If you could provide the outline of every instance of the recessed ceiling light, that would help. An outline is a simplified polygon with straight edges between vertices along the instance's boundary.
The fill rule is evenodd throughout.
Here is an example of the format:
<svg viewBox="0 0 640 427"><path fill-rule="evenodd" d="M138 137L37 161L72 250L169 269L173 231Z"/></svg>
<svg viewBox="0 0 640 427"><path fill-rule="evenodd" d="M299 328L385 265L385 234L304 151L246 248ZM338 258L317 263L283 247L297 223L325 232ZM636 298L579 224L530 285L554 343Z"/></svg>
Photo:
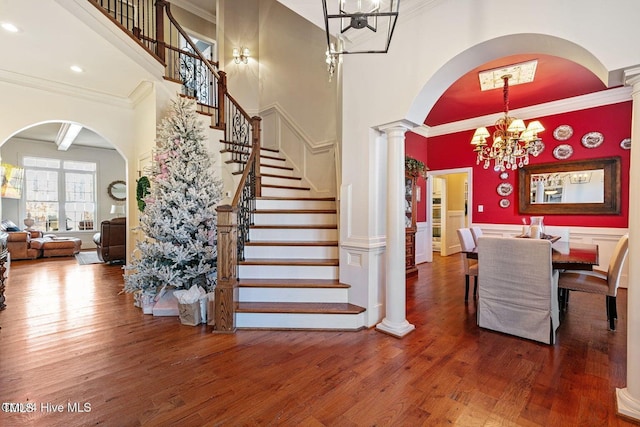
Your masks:
<svg viewBox="0 0 640 427"><path fill-rule="evenodd" d="M14 24L7 22L3 22L1 25L3 29L7 30L6 31L15 33L19 31L18 26L17 28Z"/></svg>
<svg viewBox="0 0 640 427"><path fill-rule="evenodd" d="M499 88L503 88L504 85L503 76L510 75L509 82L509 86L532 82L534 78L537 65L537 59L525 62L506 66L494 69L479 72L480 87L482 91Z"/></svg>
<svg viewBox="0 0 640 427"><path fill-rule="evenodd" d="M82 73L84 71L81 67L76 65L73 65L69 68L73 71L77 73Z"/></svg>

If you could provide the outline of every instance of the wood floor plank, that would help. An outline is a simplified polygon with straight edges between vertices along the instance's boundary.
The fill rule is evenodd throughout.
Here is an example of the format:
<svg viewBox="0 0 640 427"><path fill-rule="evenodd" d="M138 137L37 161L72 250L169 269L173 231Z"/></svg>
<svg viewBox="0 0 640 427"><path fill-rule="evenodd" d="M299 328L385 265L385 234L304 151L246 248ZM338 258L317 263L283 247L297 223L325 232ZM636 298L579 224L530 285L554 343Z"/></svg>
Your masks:
<svg viewBox="0 0 640 427"><path fill-rule="evenodd" d="M407 318L417 329L401 340L368 328L358 332L330 331L272 331L244 330L232 335L212 334L209 326L185 326L175 317L153 317L134 307L132 295L120 294L123 284L121 267L101 264L79 266L73 257L12 262L6 293L7 309L0 312L0 397L3 402L34 402L39 409L31 413L0 413L0 425L46 426L105 425L129 426L152 425L271 425L348 426L377 425L538 426L585 425L630 426L634 424L615 415L615 389L626 385L626 289L619 289L617 332L608 331L603 299L593 295L572 293L570 307L560 326L556 345L548 346L476 327L476 302L464 303L464 280L460 256L434 257L434 263L419 265L419 276L407 280ZM81 413L42 411L39 405L49 403L66 405L70 402L89 402L92 411Z"/></svg>

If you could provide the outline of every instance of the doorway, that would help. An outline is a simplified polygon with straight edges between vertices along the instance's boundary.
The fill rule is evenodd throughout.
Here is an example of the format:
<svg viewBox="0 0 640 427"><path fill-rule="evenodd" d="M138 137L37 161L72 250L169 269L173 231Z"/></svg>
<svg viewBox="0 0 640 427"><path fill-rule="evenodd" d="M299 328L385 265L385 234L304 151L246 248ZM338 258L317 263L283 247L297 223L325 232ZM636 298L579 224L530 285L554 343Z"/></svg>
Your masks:
<svg viewBox="0 0 640 427"><path fill-rule="evenodd" d="M433 250L427 251L428 263L433 261L433 251L444 257L460 251L460 247L456 232L458 228L471 226L472 222L472 199L472 168L458 168L453 169L434 171L428 171L427 188L427 247Z"/></svg>

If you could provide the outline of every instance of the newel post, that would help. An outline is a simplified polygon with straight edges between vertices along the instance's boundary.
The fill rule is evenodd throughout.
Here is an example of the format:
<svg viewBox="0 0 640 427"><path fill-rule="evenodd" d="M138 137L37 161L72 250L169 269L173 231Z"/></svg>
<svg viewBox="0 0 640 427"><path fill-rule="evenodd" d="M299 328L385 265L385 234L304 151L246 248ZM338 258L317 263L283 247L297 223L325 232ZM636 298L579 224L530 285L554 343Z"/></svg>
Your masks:
<svg viewBox="0 0 640 427"><path fill-rule="evenodd" d="M261 197L261 183L260 160L260 152L261 126L261 117L255 116L251 118L252 132L252 148L255 152L256 149L255 164L255 185L256 197Z"/></svg>
<svg viewBox="0 0 640 427"><path fill-rule="evenodd" d="M164 34L164 14L165 0L157 0L155 4L155 12L156 30L155 39L157 43L156 46L156 55L164 62L166 58L166 48Z"/></svg>
<svg viewBox="0 0 640 427"><path fill-rule="evenodd" d="M229 205L223 205L216 208L218 221L217 230L217 284L215 290L215 321L214 332L221 333L234 333L236 329L236 308L238 299L237 274L237 209Z"/></svg>
<svg viewBox="0 0 640 427"><path fill-rule="evenodd" d="M217 82L217 86L218 112L217 123L218 121L218 128L225 129L225 139L228 139L225 120L225 99L227 80L225 71L218 71L219 77Z"/></svg>

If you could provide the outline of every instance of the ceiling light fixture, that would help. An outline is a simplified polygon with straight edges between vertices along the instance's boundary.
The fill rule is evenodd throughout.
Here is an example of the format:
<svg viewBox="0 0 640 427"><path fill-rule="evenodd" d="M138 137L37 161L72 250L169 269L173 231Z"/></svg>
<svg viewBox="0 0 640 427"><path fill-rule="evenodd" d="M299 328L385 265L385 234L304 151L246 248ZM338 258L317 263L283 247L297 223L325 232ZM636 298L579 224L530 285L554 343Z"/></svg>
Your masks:
<svg viewBox="0 0 640 427"><path fill-rule="evenodd" d="M81 125L70 123L62 123L58 133L56 137L55 142L58 147L58 151L66 151L70 146L76 138L82 129Z"/></svg>
<svg viewBox="0 0 640 427"><path fill-rule="evenodd" d="M245 47L240 47L242 48L233 48L232 54L234 59L234 63L238 64L242 63L247 64L250 56L250 51L249 49Z"/></svg>
<svg viewBox="0 0 640 427"><path fill-rule="evenodd" d="M76 65L73 65L69 68L73 71L77 73L82 73L84 71L80 66Z"/></svg>
<svg viewBox="0 0 640 427"><path fill-rule="evenodd" d="M327 43L326 60L330 77L334 74L339 55L350 54L377 53L387 53L399 13L399 6L400 0L323 0L323 8ZM387 37L377 40L375 45L367 43L364 49L353 49L349 47L360 34L359 30L367 29L374 33L383 33ZM331 42L331 34L338 34L340 48L336 49L335 44Z"/></svg>
<svg viewBox="0 0 640 427"><path fill-rule="evenodd" d="M15 33L19 32L19 29L14 24L7 22L3 22L1 25L3 29L9 32Z"/></svg>
<svg viewBox="0 0 640 427"><path fill-rule="evenodd" d="M538 156L544 147L541 139L536 135L545 129L538 120L532 121L526 128L523 120L509 117L509 80L512 76L508 74L502 76L503 84L504 114L495 124L495 129L493 133L493 143L489 146L486 140L490 135L486 127L479 127L474 134L470 144L475 146L474 150L477 154L477 164L483 162L486 170L489 166L492 159L494 162L494 170L498 171L513 170L528 164L530 155Z"/></svg>

